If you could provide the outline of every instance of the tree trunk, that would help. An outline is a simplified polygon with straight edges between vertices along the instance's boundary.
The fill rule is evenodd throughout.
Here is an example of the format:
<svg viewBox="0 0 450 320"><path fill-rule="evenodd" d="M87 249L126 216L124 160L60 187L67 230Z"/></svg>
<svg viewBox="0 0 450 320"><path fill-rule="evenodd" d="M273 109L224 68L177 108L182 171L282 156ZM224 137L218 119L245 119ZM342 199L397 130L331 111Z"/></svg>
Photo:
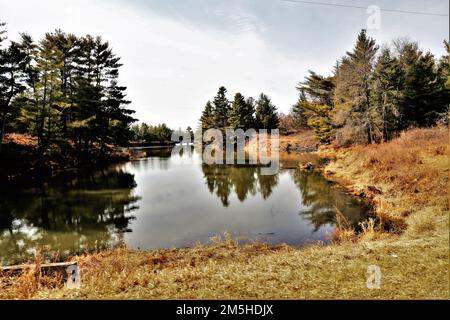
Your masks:
<svg viewBox="0 0 450 320"><path fill-rule="evenodd" d="M0 130L0 154L2 151L2 147L5 134L6 120L6 112L4 112L2 119Z"/></svg>
<svg viewBox="0 0 450 320"><path fill-rule="evenodd" d="M39 124L38 135L38 142L41 156L43 153L44 148L45 150L44 141L44 135L45 115L45 108L47 96L47 80L48 79L44 78L44 88L42 104L40 120Z"/></svg>
<svg viewBox="0 0 450 320"><path fill-rule="evenodd" d="M386 93L384 98L383 113L383 128L384 142L386 142L390 139L387 125L387 117L386 113L387 105L387 95Z"/></svg>
<svg viewBox="0 0 450 320"><path fill-rule="evenodd" d="M2 117L2 121L0 129L1 130L0 137L0 153L2 152L3 138L4 140L5 133L7 112L9 106L13 97L14 93L14 87L15 83L14 79L14 75L12 71L10 71L10 78L11 76L10 83L10 91L7 99L4 105L4 109Z"/></svg>
<svg viewBox="0 0 450 320"><path fill-rule="evenodd" d="M52 76L51 80L48 106L48 115L47 132L48 130L47 139L47 144L50 145L51 145L52 133L52 116L53 90L53 78Z"/></svg>
<svg viewBox="0 0 450 320"><path fill-rule="evenodd" d="M372 137L370 125L369 125L367 129L368 144L372 144Z"/></svg>

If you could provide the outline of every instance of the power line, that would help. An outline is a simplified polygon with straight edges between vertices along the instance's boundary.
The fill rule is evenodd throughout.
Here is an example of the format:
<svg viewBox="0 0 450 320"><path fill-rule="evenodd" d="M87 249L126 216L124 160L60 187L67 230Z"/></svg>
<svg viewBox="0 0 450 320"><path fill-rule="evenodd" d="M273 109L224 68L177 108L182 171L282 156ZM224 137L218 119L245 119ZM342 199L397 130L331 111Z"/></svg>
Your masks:
<svg viewBox="0 0 450 320"><path fill-rule="evenodd" d="M295 3L308 4L315 5L330 6L346 8L362 9L366 11L367 7L361 6L350 5L334 3L320 2L313 1L291 0L281 0L279 1ZM448 17L449 15L447 14L428 12L410 11L394 9L386 9L380 8L381 11L395 13L409 14L422 15L435 16Z"/></svg>

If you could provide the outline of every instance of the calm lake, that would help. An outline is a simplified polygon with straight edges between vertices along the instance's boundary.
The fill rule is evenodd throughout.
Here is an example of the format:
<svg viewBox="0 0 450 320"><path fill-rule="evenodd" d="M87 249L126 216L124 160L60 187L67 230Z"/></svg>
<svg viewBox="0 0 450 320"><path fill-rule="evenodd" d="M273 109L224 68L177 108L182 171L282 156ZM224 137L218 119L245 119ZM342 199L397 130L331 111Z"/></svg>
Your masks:
<svg viewBox="0 0 450 320"><path fill-rule="evenodd" d="M348 195L325 180L320 174L303 172L293 169L281 169L277 175L263 176L259 166L206 165L202 163L201 154L193 150L172 155L170 150L147 150L147 157L92 173L75 173L55 179L41 186L19 191L12 189L1 190L0 203L0 261L3 266L27 260L38 250L46 256L63 257L73 253L91 250L121 243L131 248L142 250L159 248L186 247L201 243L208 243L212 237L228 233L242 242L259 241L275 244L286 243L294 246L319 241L328 242L335 225L337 209L343 213L349 222L356 226L367 214L367 210L358 200Z"/></svg>

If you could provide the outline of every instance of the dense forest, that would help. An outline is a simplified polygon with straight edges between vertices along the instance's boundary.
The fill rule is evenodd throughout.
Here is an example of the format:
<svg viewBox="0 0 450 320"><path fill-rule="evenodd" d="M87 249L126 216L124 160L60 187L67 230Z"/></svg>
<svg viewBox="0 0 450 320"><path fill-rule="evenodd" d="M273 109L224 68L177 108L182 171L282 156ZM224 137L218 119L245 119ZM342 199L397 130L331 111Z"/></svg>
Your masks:
<svg viewBox="0 0 450 320"><path fill-rule="evenodd" d="M358 36L354 49L338 60L331 76L323 76L313 71L298 85L299 99L288 118L283 120L283 124L293 125L299 128L313 128L318 140L323 143L335 142L341 145L387 141L399 135L401 131L413 127L426 127L448 122L450 95L450 72L448 55L437 60L430 52L422 52L417 43L406 39L397 40L390 46L379 47L372 38L368 37L364 29ZM445 40L445 49L450 53L449 43Z"/></svg>
<svg viewBox="0 0 450 320"><path fill-rule="evenodd" d="M17 133L29 135L37 140L37 153L41 159L53 154L80 159L89 159L91 155L103 156L111 146L126 144L133 134L129 127L135 120L132 116L134 111L126 108L131 102L126 100L125 87L119 85L120 58L115 55L108 42L103 41L101 37L84 36L80 37L57 30L52 33L48 33L36 43L29 34L21 33L19 41L6 42L5 23L0 23L0 148L6 133ZM7 152L1 149L1 153Z"/></svg>

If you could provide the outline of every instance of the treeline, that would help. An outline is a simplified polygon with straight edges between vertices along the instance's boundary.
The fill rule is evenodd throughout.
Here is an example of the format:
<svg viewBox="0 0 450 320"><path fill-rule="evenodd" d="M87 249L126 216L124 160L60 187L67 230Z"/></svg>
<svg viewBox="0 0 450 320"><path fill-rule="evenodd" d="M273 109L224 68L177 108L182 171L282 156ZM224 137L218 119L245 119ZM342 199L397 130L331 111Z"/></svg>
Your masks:
<svg viewBox="0 0 450 320"><path fill-rule="evenodd" d="M134 141L155 142L166 142L171 141L173 130L168 127L165 123L155 126L148 125L147 123L143 123L139 125L137 124L132 126L133 138Z"/></svg>
<svg viewBox="0 0 450 320"><path fill-rule="evenodd" d="M230 102L226 97L227 89L222 86L213 100L207 102L200 120L200 125L203 131L210 129L243 129L244 131L250 129L277 129L279 125L279 118L276 107L268 96L262 93L257 100L250 97L246 98L240 93L236 93L233 101Z"/></svg>
<svg viewBox="0 0 450 320"><path fill-rule="evenodd" d="M358 37L354 49L338 60L331 76L322 76L312 71L297 88L299 92L299 100L293 108L290 118L284 119L285 123L290 123L301 128L309 127L313 128L318 139L323 143L335 142L341 145L356 143L369 143L386 141L398 135L402 131L411 127L425 127L434 125L440 121L448 121L450 94L450 80L449 55L437 60L430 52L421 51L417 43L406 40L395 41L392 46L379 48L373 39L367 36L366 31L362 30ZM446 51L450 52L449 42L445 41Z"/></svg>
<svg viewBox="0 0 450 320"><path fill-rule="evenodd" d="M119 58L113 52L108 42L103 41L101 37L93 37L89 35L80 37L57 30L52 33L48 33L37 43L27 33L22 33L19 42L11 41L7 45L5 36L0 38L0 147L1 147L5 133L20 133L32 135L37 138L38 149L40 156L58 151L62 154L72 153L76 156L89 156L93 154L101 155L105 153L110 145L125 145L132 137L130 126L135 120L132 116L134 112L126 107L131 103L126 98L125 92L126 88L118 84L119 70L122 65ZM1 35L5 34L4 23L0 24Z"/></svg>

